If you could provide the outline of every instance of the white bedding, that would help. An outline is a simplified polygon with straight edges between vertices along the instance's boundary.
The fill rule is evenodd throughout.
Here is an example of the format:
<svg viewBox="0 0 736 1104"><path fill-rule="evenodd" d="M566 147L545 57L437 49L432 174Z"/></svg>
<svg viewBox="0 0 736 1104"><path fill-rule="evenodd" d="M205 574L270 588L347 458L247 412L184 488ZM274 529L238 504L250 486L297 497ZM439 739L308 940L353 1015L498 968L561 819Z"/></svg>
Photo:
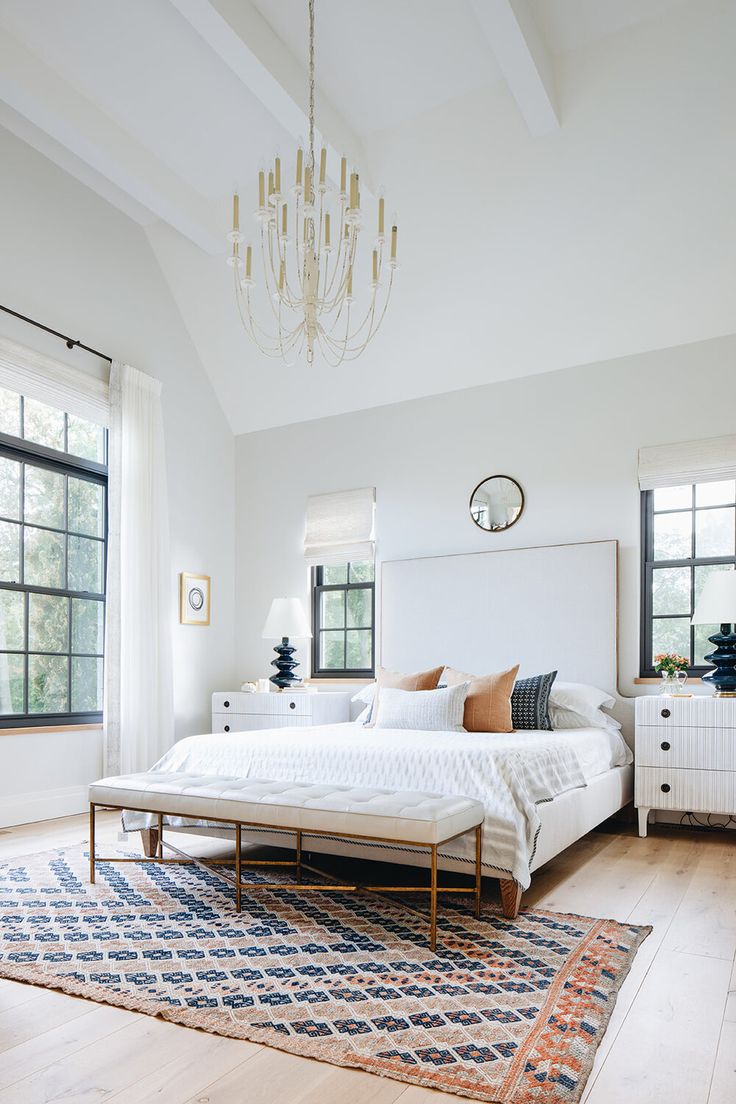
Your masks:
<svg viewBox="0 0 736 1104"><path fill-rule="evenodd" d="M460 794L482 801L486 810L483 840L483 863L512 875L525 889L530 883L530 868L541 823L536 806L574 788L584 787L587 781L605 771L631 761L631 753L618 731L599 728L495 734L369 729L350 723L346 724L193 736L177 742L155 765L155 769L340 784ZM469 860L473 845L469 835L447 845L446 854ZM126 831L146 827L153 821L147 814L126 813L124 820ZM178 818L170 818L172 826L188 823Z"/></svg>

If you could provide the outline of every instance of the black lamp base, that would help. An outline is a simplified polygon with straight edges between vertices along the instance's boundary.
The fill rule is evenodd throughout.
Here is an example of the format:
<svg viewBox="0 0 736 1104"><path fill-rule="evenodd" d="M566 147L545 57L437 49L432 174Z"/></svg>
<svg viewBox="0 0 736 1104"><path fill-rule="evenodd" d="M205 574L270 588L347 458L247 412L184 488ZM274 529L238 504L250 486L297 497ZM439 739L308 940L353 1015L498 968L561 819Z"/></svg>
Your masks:
<svg viewBox="0 0 736 1104"><path fill-rule="evenodd" d="M715 650L710 654L704 657L706 661L715 665L715 670L703 676L703 682L712 685L716 696L736 696L736 635L731 624L723 623L720 627L720 632L708 638L715 646Z"/></svg>
<svg viewBox="0 0 736 1104"><path fill-rule="evenodd" d="M271 665L276 668L277 673L270 677L270 682L282 690L301 685L301 678L293 673L300 664L292 658L297 648L289 644L289 637L283 637L281 644L275 646L274 650L277 654L277 658L271 661Z"/></svg>

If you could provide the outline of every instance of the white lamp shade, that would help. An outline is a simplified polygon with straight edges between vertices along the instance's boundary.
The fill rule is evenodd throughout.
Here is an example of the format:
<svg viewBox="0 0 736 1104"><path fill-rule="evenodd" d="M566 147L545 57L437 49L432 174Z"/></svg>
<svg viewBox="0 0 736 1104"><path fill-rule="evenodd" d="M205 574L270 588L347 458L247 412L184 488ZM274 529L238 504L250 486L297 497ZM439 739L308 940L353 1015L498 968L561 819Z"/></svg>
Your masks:
<svg viewBox="0 0 736 1104"><path fill-rule="evenodd" d="M277 598L273 600L261 634L264 639L299 638L308 638L312 636L302 602L297 598Z"/></svg>
<svg viewBox="0 0 736 1104"><path fill-rule="evenodd" d="M711 624L736 623L736 571L730 570L716 571L708 577L703 588L692 619L692 624Z"/></svg>

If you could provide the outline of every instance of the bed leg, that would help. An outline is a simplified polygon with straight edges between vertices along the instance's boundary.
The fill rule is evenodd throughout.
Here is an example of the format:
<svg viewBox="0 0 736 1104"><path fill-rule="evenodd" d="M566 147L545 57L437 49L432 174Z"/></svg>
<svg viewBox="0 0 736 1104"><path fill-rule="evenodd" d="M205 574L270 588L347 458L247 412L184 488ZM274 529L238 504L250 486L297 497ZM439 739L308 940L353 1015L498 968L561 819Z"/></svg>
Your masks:
<svg viewBox="0 0 736 1104"><path fill-rule="evenodd" d="M500 879L500 886L503 916L509 919L515 919L518 915L520 907L522 894L522 887L513 879Z"/></svg>
<svg viewBox="0 0 736 1104"><path fill-rule="evenodd" d="M144 855L149 858L155 858L157 853L159 844L159 834L156 828L150 828L140 831L142 846Z"/></svg>

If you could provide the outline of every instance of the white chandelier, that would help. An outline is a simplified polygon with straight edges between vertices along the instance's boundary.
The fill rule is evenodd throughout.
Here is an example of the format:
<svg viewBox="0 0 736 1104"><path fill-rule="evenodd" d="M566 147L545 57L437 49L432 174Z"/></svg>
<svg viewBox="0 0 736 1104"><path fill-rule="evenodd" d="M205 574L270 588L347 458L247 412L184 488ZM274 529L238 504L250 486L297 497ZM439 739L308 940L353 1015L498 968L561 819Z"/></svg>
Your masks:
<svg viewBox="0 0 736 1104"><path fill-rule="evenodd" d="M363 226L358 171L351 171L348 184L347 160L341 157L339 192L331 194L326 181L327 150L322 148L317 172L314 147L314 0L309 0L309 143L305 158L303 148L298 149L290 203L282 192L281 161L277 155L271 169L259 171L256 218L259 224L264 286L273 317L271 332L256 320L251 299L254 287L252 243L245 244L239 221L239 194L233 194L233 225L227 239L233 244L228 260L233 269L236 298L244 330L265 355L295 360L305 348L307 363L312 364L316 348L332 366L359 356L377 331L385 315L396 268L397 226L392 224L387 258L384 196L378 198L376 227L369 279L370 294L367 310L356 317L354 282L357 286L358 239Z"/></svg>

